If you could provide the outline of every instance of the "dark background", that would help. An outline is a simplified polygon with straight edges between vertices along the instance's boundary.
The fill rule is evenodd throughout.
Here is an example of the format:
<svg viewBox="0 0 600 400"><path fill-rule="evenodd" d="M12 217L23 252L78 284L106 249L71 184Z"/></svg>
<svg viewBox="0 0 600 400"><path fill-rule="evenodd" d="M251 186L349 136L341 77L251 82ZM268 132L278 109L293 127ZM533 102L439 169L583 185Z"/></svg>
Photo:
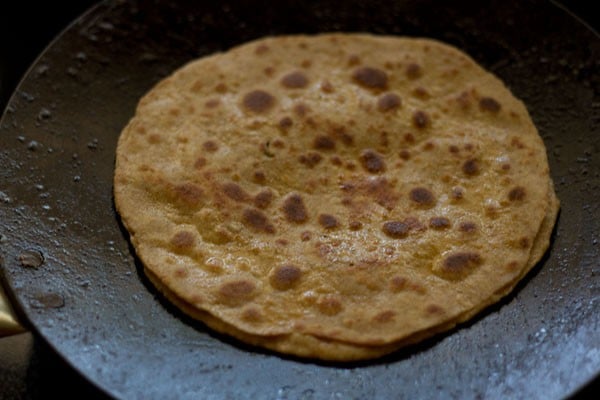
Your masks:
<svg viewBox="0 0 600 400"><path fill-rule="evenodd" d="M12 93L29 67L48 44L73 20L96 2L92 0L80 0L71 4L48 1L2 1L0 8L0 112L3 111ZM83 380L44 343L28 333L0 339L0 399L29 399L52 398L69 393L86 399L103 398L101 394ZM594 11L594 2L583 0L564 0L561 4L598 31L599 14ZM576 397L589 398L600 388L598 379L587 387Z"/></svg>

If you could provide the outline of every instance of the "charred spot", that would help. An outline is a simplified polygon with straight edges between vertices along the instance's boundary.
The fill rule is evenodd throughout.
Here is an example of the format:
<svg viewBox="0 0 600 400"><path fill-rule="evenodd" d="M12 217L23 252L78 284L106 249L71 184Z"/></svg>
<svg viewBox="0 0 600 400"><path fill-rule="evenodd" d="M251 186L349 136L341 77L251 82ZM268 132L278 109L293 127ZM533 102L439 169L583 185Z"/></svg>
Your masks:
<svg viewBox="0 0 600 400"><path fill-rule="evenodd" d="M448 228L450 225L450 221L448 218L444 217L432 217L429 221L429 227L435 229L439 230Z"/></svg>
<svg viewBox="0 0 600 400"><path fill-rule="evenodd" d="M510 201L520 201L524 199L526 195L526 190L522 186L518 186L514 188L508 193L508 197Z"/></svg>
<svg viewBox="0 0 600 400"><path fill-rule="evenodd" d="M519 247L523 248L521 249L525 249L529 248L530 244L530 242L529 238L525 237L521 237L523 238L520 238L518 244L519 242Z"/></svg>
<svg viewBox="0 0 600 400"><path fill-rule="evenodd" d="M318 218L318 221L321 226L326 229L334 229L338 227L339 227L339 223L337 219L332 215L328 214L320 214Z"/></svg>
<svg viewBox="0 0 600 400"><path fill-rule="evenodd" d="M366 149L361 153L360 158L361 163L364 169L371 173L379 173L385 171L385 163L383 159L382 155L371 149Z"/></svg>
<svg viewBox="0 0 600 400"><path fill-rule="evenodd" d="M266 215L262 211L252 208L248 208L243 211L242 218L243 223L254 231L262 233L267 233L271 234L275 233L275 228L270 222Z"/></svg>
<svg viewBox="0 0 600 400"><path fill-rule="evenodd" d="M385 71L378 69L370 67L360 67L355 70L352 75L353 81L363 87L374 90L386 90L388 82L388 77Z"/></svg>
<svg viewBox="0 0 600 400"><path fill-rule="evenodd" d="M190 205L198 204L203 196L203 192L200 187L192 183L183 183L174 187L174 191L177 198Z"/></svg>
<svg viewBox="0 0 600 400"><path fill-rule="evenodd" d="M313 142L313 148L314 148L318 150L331 150L335 149L335 141L331 138L327 136L321 135L316 137L315 138Z"/></svg>
<svg viewBox="0 0 600 400"><path fill-rule="evenodd" d="M384 207L389 210L392 210L396 205L400 196L397 193L393 191L392 186L386 178L382 177L374 178L368 179L364 187L368 195L375 199L376 203Z"/></svg>
<svg viewBox="0 0 600 400"><path fill-rule="evenodd" d="M251 299L255 294L255 284L248 280L241 280L237 281L233 281L225 283L218 288L218 295L221 301L229 305L239 305Z"/></svg>
<svg viewBox="0 0 600 400"><path fill-rule="evenodd" d="M420 65L416 63L412 63L408 64L405 70L405 71L407 78L414 80L422 76L423 71Z"/></svg>
<svg viewBox="0 0 600 400"><path fill-rule="evenodd" d="M408 235L410 228L407 224L399 221L389 221L384 223L382 227L382 231L388 236L395 239L402 238L406 237Z"/></svg>
<svg viewBox="0 0 600 400"><path fill-rule="evenodd" d="M263 90L255 90L246 94L243 98L243 104L246 109L252 112L257 113L263 113L268 111L274 106L275 102L275 98L269 93Z"/></svg>
<svg viewBox="0 0 600 400"><path fill-rule="evenodd" d="M404 149L399 152L399 157L404 160L406 160L410 159L411 154L410 153L408 150Z"/></svg>
<svg viewBox="0 0 600 400"><path fill-rule="evenodd" d="M448 149L449 149L450 153L456 154L460 152L460 150L458 146L454 145L450 145Z"/></svg>
<svg viewBox="0 0 600 400"><path fill-rule="evenodd" d="M258 193L254 198L254 204L257 208L264 209L268 207L272 201L273 197L273 193L269 190L267 189Z"/></svg>
<svg viewBox="0 0 600 400"><path fill-rule="evenodd" d="M418 187L411 190L409 194L409 198L414 202L422 206L430 206L434 205L436 201L435 197L431 191L423 187Z"/></svg>
<svg viewBox="0 0 600 400"><path fill-rule="evenodd" d="M399 96L394 93L387 93L381 96L380 96L377 102L377 109L381 112L386 112L394 110L401 106L401 100Z"/></svg>
<svg viewBox="0 0 600 400"><path fill-rule="evenodd" d="M244 202L249 200L250 196L242 187L235 183L231 182L222 185L222 190L225 195L233 200L240 202Z"/></svg>
<svg viewBox="0 0 600 400"><path fill-rule="evenodd" d="M460 252L451 255L445 258L442 265L442 271L448 273L453 274L460 275L472 268L481 265L483 261L481 257L478 253L472 252Z"/></svg>
<svg viewBox="0 0 600 400"><path fill-rule="evenodd" d="M477 225L473 222L469 221L465 221L460 223L458 228L461 232L466 233L473 233L477 231Z"/></svg>
<svg viewBox="0 0 600 400"><path fill-rule="evenodd" d="M478 174L480 170L478 161L475 159L471 158L464 162L462 166L462 170L465 175L469 176L473 176Z"/></svg>
<svg viewBox="0 0 600 400"><path fill-rule="evenodd" d="M269 280L272 287L278 290L287 290L292 288L298 284L302 276L302 272L300 268L294 265L286 264L275 268L272 273Z"/></svg>
<svg viewBox="0 0 600 400"><path fill-rule="evenodd" d="M300 71L296 71L288 74L284 76L281 80L282 85L288 88L305 88L308 84L308 79L304 73Z"/></svg>
<svg viewBox="0 0 600 400"><path fill-rule="evenodd" d="M428 151L432 150L435 146L434 142L428 141L422 146L423 150Z"/></svg>
<svg viewBox="0 0 600 400"><path fill-rule="evenodd" d="M179 231L171 238L170 242L172 246L178 249L185 249L193 247L195 240L194 236L191 232L185 231Z"/></svg>
<svg viewBox="0 0 600 400"><path fill-rule="evenodd" d="M217 143L215 141L209 140L207 141L205 141L202 145L203 149L208 152L215 152L217 151L219 147Z"/></svg>
<svg viewBox="0 0 600 400"><path fill-rule="evenodd" d="M425 112L420 110L416 110L418 111L415 111L412 117L412 121L414 126L420 129L424 129L430 125L430 119L429 115Z"/></svg>
<svg viewBox="0 0 600 400"><path fill-rule="evenodd" d="M295 223L302 223L308 221L308 214L302 198L299 194L290 194L284 201L282 209L288 221Z"/></svg>
<svg viewBox="0 0 600 400"><path fill-rule="evenodd" d="M302 164L310 168L312 168L318 164L322 160L322 156L319 153L315 152L308 152L310 153L303 154L298 157L298 161Z"/></svg>
<svg viewBox="0 0 600 400"><path fill-rule="evenodd" d="M486 112L496 113L500 111L501 107L500 103L493 98L489 97L482 97L479 101L479 106L482 111L488 111Z"/></svg>

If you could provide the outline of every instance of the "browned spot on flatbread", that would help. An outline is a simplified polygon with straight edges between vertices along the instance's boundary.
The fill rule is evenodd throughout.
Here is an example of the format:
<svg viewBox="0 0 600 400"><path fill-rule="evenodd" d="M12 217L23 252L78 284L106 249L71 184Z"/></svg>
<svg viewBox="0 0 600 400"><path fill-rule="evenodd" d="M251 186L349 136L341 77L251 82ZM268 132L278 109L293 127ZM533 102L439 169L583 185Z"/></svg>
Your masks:
<svg viewBox="0 0 600 400"><path fill-rule="evenodd" d="M302 274L302 270L298 267L290 264L280 266L276 267L271 273L269 281L272 287L278 290L287 290L292 288L296 286L299 282L301 278Z"/></svg>
<svg viewBox="0 0 600 400"><path fill-rule="evenodd" d="M374 150L370 149L366 149L361 152L360 159L362 165L364 169L371 173L379 173L385 171L385 163L382 155Z"/></svg>
<svg viewBox="0 0 600 400"><path fill-rule="evenodd" d="M361 229L362 227L362 223L358 221L351 221L349 224L349 226L350 230L355 231L357 231Z"/></svg>
<svg viewBox="0 0 600 400"><path fill-rule="evenodd" d="M255 49L255 54L260 55L262 55L268 52L269 51L269 47L265 44L259 44Z"/></svg>
<svg viewBox="0 0 600 400"><path fill-rule="evenodd" d="M439 230L447 228L450 226L450 221L448 218L444 217L432 217L429 221L429 227L435 229Z"/></svg>
<svg viewBox="0 0 600 400"><path fill-rule="evenodd" d="M321 84L321 91L328 94L334 92L334 88L332 84L328 80L324 80Z"/></svg>
<svg viewBox="0 0 600 400"><path fill-rule="evenodd" d="M264 113L270 110L274 106L275 102L275 98L269 93L263 90L257 89L259 90L254 90L246 94L243 98L243 104L246 109L252 112L257 113Z"/></svg>
<svg viewBox="0 0 600 400"><path fill-rule="evenodd" d="M417 128L422 129L427 128L431 123L430 117L429 116L426 112L419 110L418 110L413 113L412 120L413 125Z"/></svg>
<svg viewBox="0 0 600 400"><path fill-rule="evenodd" d="M477 160L472 158L464 162L462 166L462 170L465 175L469 176L473 176L478 174L480 170L479 164Z"/></svg>
<svg viewBox="0 0 600 400"><path fill-rule="evenodd" d="M329 316L333 316L338 314L343 310L343 306L340 300L336 296L332 295L328 295L321 298L317 301L317 306L319 311L323 314Z"/></svg>
<svg viewBox="0 0 600 400"><path fill-rule="evenodd" d="M485 111L493 113L498 113L501 109L501 105L498 101L493 98L489 97L482 97L479 101L479 106L482 111Z"/></svg>
<svg viewBox="0 0 600 400"><path fill-rule="evenodd" d="M284 201L282 208L283 211L287 220L294 223L302 223L308 221L308 214L302 198L299 194L290 194Z"/></svg>
<svg viewBox="0 0 600 400"><path fill-rule="evenodd" d="M171 238L170 243L173 247L179 250L188 249L194 246L195 240L194 236L191 232L185 231L179 231Z"/></svg>
<svg viewBox="0 0 600 400"><path fill-rule="evenodd" d="M409 198L415 203L421 206L429 207L435 205L436 199L433 193L429 189L422 187L417 187L412 189L409 193Z"/></svg>
<svg viewBox="0 0 600 400"><path fill-rule="evenodd" d="M267 208L270 204L273 198L273 193L270 189L265 189L258 193L254 198L254 205L258 208L263 209Z"/></svg>
<svg viewBox="0 0 600 400"><path fill-rule="evenodd" d="M255 294L256 285L252 282L248 280L238 280L225 283L220 286L217 293L219 300L225 304L231 306L238 306L252 299Z"/></svg>
<svg viewBox="0 0 600 400"><path fill-rule="evenodd" d="M194 163L194 168L197 169L202 169L207 163L207 162L206 158L202 157L198 157Z"/></svg>
<svg viewBox="0 0 600 400"><path fill-rule="evenodd" d="M253 176L253 181L257 183L264 183L266 180L266 176L264 172L259 170L258 171L254 171Z"/></svg>
<svg viewBox="0 0 600 400"><path fill-rule="evenodd" d="M224 194L231 199L240 202L245 202L250 200L250 195L239 185L233 182L229 182L222 185L222 189Z"/></svg>
<svg viewBox="0 0 600 400"><path fill-rule="evenodd" d="M385 71L376 68L368 67L361 67L354 70L352 77L353 81L363 87L374 90L386 90L388 82L388 77Z"/></svg>
<svg viewBox="0 0 600 400"><path fill-rule="evenodd" d="M264 317L262 312L261 312L259 308L255 307L249 307L245 309L244 309L241 314L241 318L245 321L251 323L260 323L264 321Z"/></svg>
<svg viewBox="0 0 600 400"><path fill-rule="evenodd" d="M473 222L469 221L465 221L460 223L458 228L461 232L468 233L473 233L477 231L477 225Z"/></svg>
<svg viewBox="0 0 600 400"><path fill-rule="evenodd" d="M528 249L530 245L530 241L528 237L522 237L521 239L520 237L518 244L519 242L519 247L523 249Z"/></svg>
<svg viewBox="0 0 600 400"><path fill-rule="evenodd" d="M294 89L301 88L305 88L308 84L308 79L304 73L300 71L297 71L286 74L281 80L281 84L285 87Z"/></svg>
<svg viewBox="0 0 600 400"><path fill-rule="evenodd" d="M203 196L203 191L198 185L191 183L185 183L174 186L174 193L177 199L181 200L184 203L191 206L196 205L199 203Z"/></svg>
<svg viewBox="0 0 600 400"><path fill-rule="evenodd" d="M399 221L386 221L382 227L382 231L388 236L395 239L404 238L408 235L410 228L406 223Z"/></svg>
<svg viewBox="0 0 600 400"><path fill-rule="evenodd" d="M508 192L508 197L510 201L522 201L526 196L526 189L521 186L517 186L510 190L509 194Z"/></svg>
<svg viewBox="0 0 600 400"><path fill-rule="evenodd" d="M203 149L208 152L216 152L219 148L218 144L215 141L211 140L206 140L202 145Z"/></svg>
<svg viewBox="0 0 600 400"><path fill-rule="evenodd" d="M322 135L316 136L313 142L313 148L317 149L318 150L334 150L335 148L335 141L331 138L328 136Z"/></svg>
<svg viewBox="0 0 600 400"><path fill-rule="evenodd" d="M385 323L393 321L395 317L397 314L395 311L391 310L386 310L377 314L373 317L373 321L377 323Z"/></svg>
<svg viewBox="0 0 600 400"><path fill-rule="evenodd" d="M340 226L339 222L333 215L327 214L320 214L318 218L318 221L321 226L326 229L334 229Z"/></svg>
<svg viewBox="0 0 600 400"><path fill-rule="evenodd" d="M434 304L430 304L426 307L425 312L429 315L433 315L431 316L439 315L443 315L445 312L444 308L438 305Z"/></svg>
<svg viewBox="0 0 600 400"><path fill-rule="evenodd" d="M289 117L283 117L278 123L279 128L283 130L286 130L290 128L293 124L293 120Z"/></svg>
<svg viewBox="0 0 600 400"><path fill-rule="evenodd" d="M390 290L393 292L399 292L403 290L407 287L408 281L408 279L404 277L399 276L395 276L390 279L389 284Z"/></svg>
<svg viewBox="0 0 600 400"><path fill-rule="evenodd" d="M315 152L310 152L301 155L298 157L298 161L302 164L310 168L312 168L322 161L322 157L319 153Z"/></svg>
<svg viewBox="0 0 600 400"><path fill-rule="evenodd" d="M420 65L416 63L411 63L409 64L408 64L405 70L406 75L408 78L413 80L418 78L422 76L423 71Z"/></svg>
<svg viewBox="0 0 600 400"><path fill-rule="evenodd" d="M394 110L401 106L401 99L397 94L393 93L386 93L379 97L377 101L377 109L381 112L386 112Z"/></svg>
<svg viewBox="0 0 600 400"><path fill-rule="evenodd" d="M298 116L299 117L305 117L310 110L310 107L304 103L300 102L300 103L295 104L293 108L294 114Z"/></svg>
<svg viewBox="0 0 600 400"><path fill-rule="evenodd" d="M186 278L189 274L188 270L184 268L177 268L174 273L175 277L181 279Z"/></svg>
<svg viewBox="0 0 600 400"><path fill-rule="evenodd" d="M482 264L484 259L476 252L457 252L446 257L443 261L439 272L445 277L450 279L462 277L472 269Z"/></svg>
<svg viewBox="0 0 600 400"><path fill-rule="evenodd" d="M267 233L271 234L275 233L275 228L270 222L266 215L262 211L252 208L248 208L243 211L242 218L243 223L254 231L256 232Z"/></svg>

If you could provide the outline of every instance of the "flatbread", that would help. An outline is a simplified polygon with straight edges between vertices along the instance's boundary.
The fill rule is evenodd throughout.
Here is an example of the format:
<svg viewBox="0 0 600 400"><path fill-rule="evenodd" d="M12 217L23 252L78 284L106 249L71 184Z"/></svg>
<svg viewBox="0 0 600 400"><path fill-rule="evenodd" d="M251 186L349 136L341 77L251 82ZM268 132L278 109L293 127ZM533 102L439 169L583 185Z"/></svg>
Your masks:
<svg viewBox="0 0 600 400"><path fill-rule="evenodd" d="M558 208L543 144L523 104L497 79L457 49L433 40L357 34L269 37L188 64L158 84L140 102L135 114L118 141L115 177L115 203L149 279L182 310L219 331L252 344L295 355L334 360L349 360L376 357L455 326L507 294L545 253Z"/></svg>

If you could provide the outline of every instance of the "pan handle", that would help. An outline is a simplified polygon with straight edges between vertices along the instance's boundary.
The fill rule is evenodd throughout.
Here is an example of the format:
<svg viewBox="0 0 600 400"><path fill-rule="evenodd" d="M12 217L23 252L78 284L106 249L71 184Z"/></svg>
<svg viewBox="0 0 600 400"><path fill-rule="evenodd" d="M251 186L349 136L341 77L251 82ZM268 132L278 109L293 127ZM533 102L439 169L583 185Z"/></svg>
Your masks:
<svg viewBox="0 0 600 400"><path fill-rule="evenodd" d="M16 316L12 309L4 292L0 284L0 337L12 335L26 331L18 321Z"/></svg>

